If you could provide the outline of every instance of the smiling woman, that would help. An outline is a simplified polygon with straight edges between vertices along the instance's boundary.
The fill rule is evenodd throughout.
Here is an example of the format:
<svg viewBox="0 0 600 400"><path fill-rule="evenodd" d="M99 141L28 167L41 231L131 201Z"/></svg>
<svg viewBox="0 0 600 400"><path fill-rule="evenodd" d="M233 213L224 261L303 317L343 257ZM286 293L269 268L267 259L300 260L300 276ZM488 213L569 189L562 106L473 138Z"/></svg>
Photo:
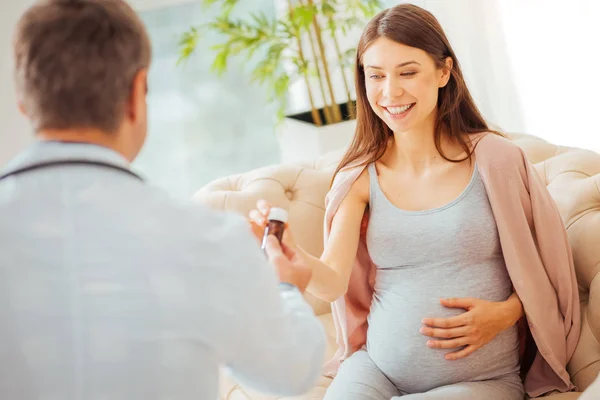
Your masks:
<svg viewBox="0 0 600 400"><path fill-rule="evenodd" d="M523 172L534 170L516 146L489 128L471 97L456 56L440 24L431 13L414 5L402 4L381 12L367 24L359 41L356 58L357 126L353 140L337 169L326 201L325 250L319 259L305 254L315 270L307 291L333 304L339 349L325 371L335 377L326 394L325 400L387 400L399 398L409 400L522 400L525 390L534 397L552 390L567 391L573 388L565 367L575 348L570 344L579 331L579 314L576 284L550 288L555 294L569 286L555 301L555 309L548 313L560 316L553 339L535 331L535 303L544 300L528 297L521 303L522 286L532 267L545 271L544 281L557 282L554 268L574 277L572 257L565 239L565 229L545 185ZM535 343L528 342L526 354L536 355L536 344L540 350L535 359L521 356L528 329L519 330L518 320L530 324ZM556 224L545 230L530 226L531 215ZM533 243L551 243L558 256L546 257ZM516 231L506 230L507 219L523 222Z"/></svg>
<svg viewBox="0 0 600 400"><path fill-rule="evenodd" d="M339 343L349 343L337 353L343 362L325 396L325 400L391 399L456 400L460 399L521 400L525 394L520 372L529 373L530 359L521 364L519 331L516 324L524 315L523 305L513 289L512 274L523 265L507 267L498 228L487 191L490 184L490 169L505 171L499 179L507 179L525 165L515 161L510 170L494 159L490 151L480 150L475 160L475 150L480 140L483 148L503 147L501 135L490 130L470 95L456 56L438 21L428 12L416 6L404 4L384 11L369 22L360 39L356 58L357 126L353 142L337 168L329 198L327 214L334 214L324 252L316 269L331 270L333 274L315 273L337 282L329 286L347 291L331 293L324 282L312 282L315 295L335 299L334 310L340 309L337 326ZM528 393L536 395L551 388L564 388L565 382L543 375L536 369L529 380ZM352 271L360 263L373 266L373 273L364 273L375 283L367 290ZM363 304L356 301L359 290L373 291L371 301ZM537 211L546 213L545 218L559 220L555 207ZM559 243L566 232L560 226L553 234ZM565 365L561 365L556 375L565 374ZM518 151L505 148L506 156ZM368 252L370 260L364 260L363 252ZM350 187L345 197L339 193ZM570 257L569 248L563 248L565 254Z"/></svg>
<svg viewBox="0 0 600 400"><path fill-rule="evenodd" d="M385 12L374 18L364 31L359 42L356 60L357 111L363 118L359 119L354 140L341 162L336 172L365 154L365 149L376 149L365 163L372 162L382 157L394 132L404 132L418 125L427 129L433 129L435 146L440 155L448 161L464 161L447 157L441 144L444 128L448 137L459 143L467 157L472 152L464 135L489 131L489 127L472 99L466 84L457 58L442 28L434 16L424 10L424 15L414 9L423 10L416 6L403 5L393 8L402 13L402 20L385 17ZM429 24L430 29L435 30L435 35L426 35L425 26L418 30L411 29L420 24Z"/></svg>
<svg viewBox="0 0 600 400"><path fill-rule="evenodd" d="M452 68L452 59L448 57L444 68L439 70L429 55L423 50L407 46L385 37L380 37L365 52L363 58L365 74L367 78L367 96L371 106L378 116L396 131L407 131L414 123L426 121L428 116L435 110L437 98L432 87L436 89L446 85ZM411 61L404 61L397 64L395 58L399 57L407 57ZM390 65L376 66L372 63L382 63L391 61ZM392 53L395 57L389 57Z"/></svg>
<svg viewBox="0 0 600 400"><path fill-rule="evenodd" d="M387 82L387 86L383 84L386 77L385 72L385 68L378 66L367 64L364 69L369 80L374 81L379 81L380 85L372 85L371 90L368 94L372 97L374 102L385 111L385 116L392 119L403 120L416 103L412 102L405 104L382 104L378 102L376 96L385 97L389 97L391 93L395 90L394 85L397 85L397 77L402 78L407 78L414 77L419 71L417 67L422 65L418 62L413 60L400 63L388 72L389 76ZM395 46L402 45L382 37L383 43L376 48L383 50L388 46L393 52ZM409 69L402 71L403 67L412 66L414 70Z"/></svg>

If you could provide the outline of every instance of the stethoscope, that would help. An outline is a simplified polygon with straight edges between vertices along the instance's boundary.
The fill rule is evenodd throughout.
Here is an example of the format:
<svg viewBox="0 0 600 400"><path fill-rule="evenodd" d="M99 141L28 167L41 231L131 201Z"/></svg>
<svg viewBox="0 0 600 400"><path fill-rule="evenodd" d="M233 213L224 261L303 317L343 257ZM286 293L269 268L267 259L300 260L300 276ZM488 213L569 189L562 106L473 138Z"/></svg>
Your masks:
<svg viewBox="0 0 600 400"><path fill-rule="evenodd" d="M98 166L115 170L125 173L143 182L143 180L140 176L128 169L120 166L108 163L98 161L84 160L72 159L70 160L61 160L45 162L34 164L18 169L10 171L0 176L0 181L6 178L41 169L70 165L87 165Z"/></svg>

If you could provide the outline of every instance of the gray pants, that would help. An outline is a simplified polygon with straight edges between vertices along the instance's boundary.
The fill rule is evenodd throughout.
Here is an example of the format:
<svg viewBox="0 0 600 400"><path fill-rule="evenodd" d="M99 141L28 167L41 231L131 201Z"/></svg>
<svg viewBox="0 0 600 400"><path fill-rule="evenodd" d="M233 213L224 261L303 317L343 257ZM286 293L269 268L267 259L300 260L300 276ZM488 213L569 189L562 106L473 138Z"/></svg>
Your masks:
<svg viewBox="0 0 600 400"><path fill-rule="evenodd" d="M371 359L366 351L357 351L349 358L343 362L335 378L326 392L324 400L400 400L428 400L524 400L524 394L523 384L518 374L507 376L494 380L471 382L463 382L437 388L424 393L407 394L393 384L379 369Z"/></svg>

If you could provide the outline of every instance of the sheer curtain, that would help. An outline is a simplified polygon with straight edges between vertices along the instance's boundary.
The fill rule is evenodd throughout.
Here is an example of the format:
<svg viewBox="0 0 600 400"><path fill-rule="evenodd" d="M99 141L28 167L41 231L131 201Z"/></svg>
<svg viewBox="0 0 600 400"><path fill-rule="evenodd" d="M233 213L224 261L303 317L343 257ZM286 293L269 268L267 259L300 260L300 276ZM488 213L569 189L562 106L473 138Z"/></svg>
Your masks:
<svg viewBox="0 0 600 400"><path fill-rule="evenodd" d="M599 77L600 54L600 3L596 0L572 0L567 2L555 0L496 0L496 6L508 48L515 84L523 112L526 131L560 144L587 148L600 152L600 132L597 119L600 107L600 81Z"/></svg>
<svg viewBox="0 0 600 400"><path fill-rule="evenodd" d="M428 9L439 19L451 42L463 67L467 82L478 105L488 121L507 131L533 134L555 143L600 151L600 132L596 118L600 104L600 82L598 78L600 27L600 3L596 0L572 0L567 2L555 0L423 0L412 2ZM387 1L388 5L398 4L398 1Z"/></svg>

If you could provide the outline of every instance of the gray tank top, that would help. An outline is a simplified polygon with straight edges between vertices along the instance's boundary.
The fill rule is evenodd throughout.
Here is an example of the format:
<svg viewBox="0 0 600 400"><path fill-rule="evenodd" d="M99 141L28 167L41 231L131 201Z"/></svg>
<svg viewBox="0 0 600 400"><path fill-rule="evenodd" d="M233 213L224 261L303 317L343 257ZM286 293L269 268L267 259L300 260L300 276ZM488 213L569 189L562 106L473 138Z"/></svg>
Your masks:
<svg viewBox="0 0 600 400"><path fill-rule="evenodd" d="M464 359L447 361L443 355L460 349L444 350L428 348L426 344L429 337L420 334L421 320L426 317L442 318L460 314L466 310L444 308L439 302L441 298L477 298L492 301L504 301L512 294L512 284L505 266L495 221L483 183L476 168L467 187L457 198L443 206L425 211L409 211L400 209L391 203L380 188L375 165L371 163L368 167L370 178L370 216L366 239L369 255L377 267L375 287L369 318L367 350L375 363L393 382L411 392L418 392L454 382L496 378L519 370L518 335L516 326L501 333L491 342Z"/></svg>

